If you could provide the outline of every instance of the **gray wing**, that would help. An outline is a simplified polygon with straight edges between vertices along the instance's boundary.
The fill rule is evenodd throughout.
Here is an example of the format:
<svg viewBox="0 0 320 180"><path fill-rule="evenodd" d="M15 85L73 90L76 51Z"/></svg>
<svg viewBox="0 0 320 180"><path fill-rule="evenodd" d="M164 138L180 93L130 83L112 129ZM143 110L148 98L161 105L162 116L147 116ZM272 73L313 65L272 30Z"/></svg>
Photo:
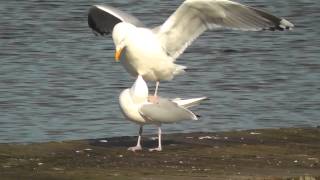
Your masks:
<svg viewBox="0 0 320 180"><path fill-rule="evenodd" d="M172 123L181 121L186 120L197 120L197 118L195 114L194 114L189 110L181 106L179 106L175 103L167 99L160 98L157 104L147 104L142 106L139 111L142 117L149 121L157 123Z"/></svg>
<svg viewBox="0 0 320 180"><path fill-rule="evenodd" d="M127 22L132 24L138 27L144 27L144 25L142 22L132 15L125 12L119 10L110 6L102 5L95 5L90 8L90 9L88 13L88 24L91 29L98 34L102 35L106 35L112 32L113 28L117 23L122 22Z"/></svg>
<svg viewBox="0 0 320 180"><path fill-rule="evenodd" d="M187 48L190 43L207 29L224 28L255 31L262 30L283 30L292 28L294 25L285 19L279 18L264 11L227 0L186 0L165 22L160 28L156 28L155 32L159 35L160 40L170 56L176 58Z"/></svg>

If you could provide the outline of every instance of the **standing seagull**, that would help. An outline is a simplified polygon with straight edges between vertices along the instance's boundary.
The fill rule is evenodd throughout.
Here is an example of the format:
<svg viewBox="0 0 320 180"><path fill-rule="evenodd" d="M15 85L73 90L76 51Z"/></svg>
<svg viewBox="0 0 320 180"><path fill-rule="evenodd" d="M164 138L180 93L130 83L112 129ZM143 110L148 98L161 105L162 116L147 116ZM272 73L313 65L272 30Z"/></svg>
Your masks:
<svg viewBox="0 0 320 180"><path fill-rule="evenodd" d="M166 123L173 123L185 120L197 120L197 116L187 108L197 105L202 101L208 98L204 97L188 99L183 99L185 100L179 98L171 100L165 98L159 97L157 102L153 102L149 100L148 88L146 83L140 74L137 79L131 88L126 89L121 92L119 99L120 107L124 115L131 121L140 125L139 135L138 138L137 145L128 149L132 151L142 150L141 141L141 137L144 124L154 124L158 126L158 147L156 148L150 149L150 151L162 151L161 138L161 124Z"/></svg>
<svg viewBox="0 0 320 180"><path fill-rule="evenodd" d="M293 28L293 24L283 18L279 18L264 11L235 2L228 0L186 0L180 6L163 24L154 28L146 28L143 23L133 16L110 6L95 5L89 10L88 19L89 27L98 34L102 35L106 35L112 32L112 37L116 48L115 57L116 61L120 60L127 71L133 76L142 75L145 80L156 81L155 98L160 80L171 80L174 76L183 72L186 67L175 64L175 61L196 38L208 29L217 29L222 28L249 31L272 30L279 30L281 31Z"/></svg>

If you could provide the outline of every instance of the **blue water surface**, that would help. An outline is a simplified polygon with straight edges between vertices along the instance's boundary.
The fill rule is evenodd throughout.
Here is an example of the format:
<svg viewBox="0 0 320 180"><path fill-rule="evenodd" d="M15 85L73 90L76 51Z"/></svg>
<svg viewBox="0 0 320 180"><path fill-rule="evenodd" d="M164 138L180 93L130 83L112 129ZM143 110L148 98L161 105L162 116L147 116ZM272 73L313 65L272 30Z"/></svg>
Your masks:
<svg viewBox="0 0 320 180"><path fill-rule="evenodd" d="M110 137L117 136L136 135L138 127L125 119L120 112L117 95L124 89L131 86L134 80L114 58L114 47L111 36L97 38L87 26L87 12L92 4L107 4L134 14L149 26L159 25L181 4L182 0L157 1L153 0L112 0L108 1L96 0L47 0L1 1L0 5L0 143L21 142L39 142ZM207 96L211 99L192 110L201 115L201 120L163 126L164 133L207 131L211 132L260 128L268 128L312 126L320 126L320 22L320 1L310 0L243 0L239 2L265 9L296 24L294 31L284 32L259 32L215 31L206 32L191 45L179 59L177 63L190 67L185 75L176 77L173 81L160 83L160 95L168 97L190 97ZM146 128L146 133L154 133L155 128L151 126ZM149 81L150 89L154 89L154 83Z"/></svg>

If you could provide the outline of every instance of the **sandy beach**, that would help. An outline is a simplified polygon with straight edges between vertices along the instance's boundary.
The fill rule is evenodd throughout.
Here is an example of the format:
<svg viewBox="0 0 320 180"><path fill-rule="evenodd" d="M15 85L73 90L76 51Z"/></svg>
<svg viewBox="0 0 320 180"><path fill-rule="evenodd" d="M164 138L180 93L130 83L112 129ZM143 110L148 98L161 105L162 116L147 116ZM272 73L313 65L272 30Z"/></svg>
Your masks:
<svg viewBox="0 0 320 180"><path fill-rule="evenodd" d="M137 137L120 137L84 140L28 144L0 144L0 175L2 180L9 179L44 179L49 180L78 179L111 179L115 180L136 179L152 179L156 180L165 179L179 180L188 179L200 180L215 179L313 179L320 179L320 128L302 128L270 129L209 133L165 134L163 138L164 150L160 152L149 152L148 148L155 146L157 141L151 135L143 138L144 151L134 152L127 151L127 147L134 145Z"/></svg>

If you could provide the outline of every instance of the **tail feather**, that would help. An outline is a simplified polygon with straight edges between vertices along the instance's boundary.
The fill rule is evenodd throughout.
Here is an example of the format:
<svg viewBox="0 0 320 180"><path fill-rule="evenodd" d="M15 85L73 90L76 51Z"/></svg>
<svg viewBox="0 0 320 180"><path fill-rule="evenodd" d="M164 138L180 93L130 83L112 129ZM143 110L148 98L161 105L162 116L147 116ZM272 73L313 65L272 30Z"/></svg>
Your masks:
<svg viewBox="0 0 320 180"><path fill-rule="evenodd" d="M182 106L186 108L188 108L199 105L202 101L208 99L207 97L202 97L198 98L184 99L178 98L171 100L176 103L180 106Z"/></svg>
<svg viewBox="0 0 320 180"><path fill-rule="evenodd" d="M176 68L174 72L172 73L175 75L184 74L185 73L185 69L187 69L187 67L182 65L179 65L175 64L176 66Z"/></svg>

